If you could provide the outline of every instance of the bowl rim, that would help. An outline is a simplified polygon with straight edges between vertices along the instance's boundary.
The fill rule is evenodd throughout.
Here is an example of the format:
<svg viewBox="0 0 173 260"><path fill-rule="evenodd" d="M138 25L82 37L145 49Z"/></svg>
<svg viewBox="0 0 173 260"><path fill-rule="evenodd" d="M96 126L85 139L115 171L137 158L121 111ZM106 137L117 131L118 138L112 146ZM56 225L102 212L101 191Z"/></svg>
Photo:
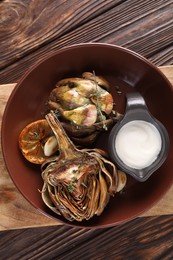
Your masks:
<svg viewBox="0 0 173 260"><path fill-rule="evenodd" d="M157 203L161 200L161 199L169 190L173 183L173 177L166 189L159 194L155 200L146 207L138 212L132 216L128 217L123 220L118 221L107 224L91 225L86 226L81 224L82 222L77 225L70 223L62 221L51 215L46 212L40 208L37 207L34 202L29 199L20 189L15 182L13 177L10 172L6 158L5 143L3 137L5 126L5 119L8 115L8 109L13 98L18 89L21 85L27 76L36 68L41 64L52 57L64 52L68 51L72 49L92 47L97 47L107 48L118 49L136 57L146 63L159 74L163 78L167 85L169 85L173 92L172 85L168 79L158 67L146 58L140 54L139 54L134 51L124 47L117 45L106 43L102 43L93 42L89 43L81 43L69 45L61 48L57 50L53 50L49 53L40 58L32 64L29 68L21 77L15 86L10 95L8 99L2 116L1 133L1 137L2 153L5 164L7 171L15 186L19 192L33 207L44 215L52 219L57 220L60 224L64 224L69 226L93 229L100 228L105 228L114 226L122 224L134 219L150 209Z"/></svg>

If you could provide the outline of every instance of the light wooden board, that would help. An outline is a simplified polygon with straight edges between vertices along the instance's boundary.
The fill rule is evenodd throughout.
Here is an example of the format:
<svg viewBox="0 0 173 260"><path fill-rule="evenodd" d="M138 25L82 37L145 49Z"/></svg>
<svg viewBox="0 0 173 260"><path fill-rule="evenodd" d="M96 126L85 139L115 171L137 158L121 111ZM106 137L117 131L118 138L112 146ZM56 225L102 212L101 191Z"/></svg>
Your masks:
<svg viewBox="0 0 173 260"><path fill-rule="evenodd" d="M0 148L0 230L4 230L24 228L33 227L60 225L60 223L47 217L42 214L31 205L29 203L18 191L10 178L5 166L4 161L2 156L1 145ZM152 208L141 216L149 216L164 215L173 214L173 205L172 201L173 195L173 185L163 198ZM0 124L1 124L3 112L8 98L16 84L0 85ZM165 66L160 68L170 81L173 85L173 66Z"/></svg>

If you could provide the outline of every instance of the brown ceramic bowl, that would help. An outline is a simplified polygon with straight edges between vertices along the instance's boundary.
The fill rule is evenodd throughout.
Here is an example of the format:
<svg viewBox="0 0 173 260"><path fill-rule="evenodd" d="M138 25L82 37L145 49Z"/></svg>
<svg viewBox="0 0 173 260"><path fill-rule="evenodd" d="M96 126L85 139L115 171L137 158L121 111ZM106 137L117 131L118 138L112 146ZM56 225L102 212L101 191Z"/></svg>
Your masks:
<svg viewBox="0 0 173 260"><path fill-rule="evenodd" d="M43 213L60 221L65 224L84 227L106 227L118 224L123 223L136 217L151 207L160 200L173 183L173 164L172 160L173 152L173 145L170 145L170 151L166 161L146 182L140 183L129 176L127 186L123 193L119 194L112 198L101 216L95 217L88 221L79 223L75 222L70 223L62 217L56 215L45 206L38 190L42 188L42 181L40 167L27 162L20 152L18 145L18 137L20 132L27 124L36 120L42 118L45 104L50 92L54 87L56 82L62 78L81 75L82 72L94 70L97 75L103 75L110 83L112 87L111 92L114 97L118 111L123 112L125 108L125 93L135 91L137 91L142 94L150 111L167 129L172 144L173 140L173 125L172 121L173 101L173 89L168 81L162 73L157 68L144 58L137 54L129 50L116 46L104 44L93 44L89 43L67 47L51 54L31 68L18 83L8 101L3 118L2 129L2 145L5 162L10 175L19 190L30 203ZM102 134L98 140L97 145L106 143L107 135ZM117 84L122 91L122 95L118 96L116 90Z"/></svg>

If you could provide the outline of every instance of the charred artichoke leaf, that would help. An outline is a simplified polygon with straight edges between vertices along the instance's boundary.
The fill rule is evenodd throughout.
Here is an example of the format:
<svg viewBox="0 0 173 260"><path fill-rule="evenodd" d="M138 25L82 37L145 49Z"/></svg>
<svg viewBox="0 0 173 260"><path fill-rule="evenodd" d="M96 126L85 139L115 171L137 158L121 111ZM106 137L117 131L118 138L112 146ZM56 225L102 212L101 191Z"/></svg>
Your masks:
<svg viewBox="0 0 173 260"><path fill-rule="evenodd" d="M71 137L72 141L74 141L76 145L79 145L83 147L87 147L91 145L95 142L96 137L98 136L99 132L95 132L87 136L83 137Z"/></svg>
<svg viewBox="0 0 173 260"><path fill-rule="evenodd" d="M113 124L114 120L115 119L110 118L108 119L107 119L103 122L97 122L92 125L88 126L82 125L70 124L66 122L61 122L61 123L67 134L71 137L71 136L76 137L83 137L89 135L90 135L95 132L99 132L103 131L104 128L102 127L106 126L108 128Z"/></svg>
<svg viewBox="0 0 173 260"><path fill-rule="evenodd" d="M67 119L78 125L84 125L89 126L95 123L97 119L97 110L95 106L91 104L87 105L85 105L81 107L75 108L77 109L63 111L63 115L65 119Z"/></svg>
<svg viewBox="0 0 173 260"><path fill-rule="evenodd" d="M94 124L96 122L97 118L97 110L95 106L91 104L82 106L71 110L64 110L62 106L58 103L53 102L49 101L49 104L52 109L54 109L59 112L62 117L67 120L76 125L90 126Z"/></svg>
<svg viewBox="0 0 173 260"><path fill-rule="evenodd" d="M118 177L117 192L118 192L122 191L126 185L127 181L127 176L123 171L119 170L118 171Z"/></svg>
<svg viewBox="0 0 173 260"><path fill-rule="evenodd" d="M105 177L104 179L101 172L99 175L100 189L101 187L100 192L100 198L98 207L95 213L97 216L101 215L101 214L103 211L105 207L109 201L110 197L110 195L107 191L107 184L105 180Z"/></svg>
<svg viewBox="0 0 173 260"><path fill-rule="evenodd" d="M110 161L103 157L103 152L99 149L95 149L95 151L93 152L90 150L88 150L92 156L96 157L100 165L100 169L102 169L102 171L107 180L107 184L108 192L113 193L115 192L117 188L118 182L117 176L114 176L114 178L112 178L112 174L107 170L105 166L106 164L110 166L108 167L112 167L112 172L117 175L117 169L115 165Z"/></svg>
<svg viewBox="0 0 173 260"><path fill-rule="evenodd" d="M86 105L91 103L90 99L87 98L79 93L76 88L70 88L68 87L66 92L66 84L64 87L65 88L64 90L62 86L56 88L51 92L49 100L52 102L56 102L60 103L63 108L63 109L68 110L74 109L78 107Z"/></svg>
<svg viewBox="0 0 173 260"><path fill-rule="evenodd" d="M53 202L53 195L50 189L51 189L51 185L50 187L45 181L41 194L42 192L42 198L46 206L48 207L54 212L59 215L61 215L60 211L58 209Z"/></svg>
<svg viewBox="0 0 173 260"><path fill-rule="evenodd" d="M113 98L111 94L106 91L102 89L98 86L96 92L91 95L90 98L93 103L102 111L104 112L108 115L112 112L113 106Z"/></svg>
<svg viewBox="0 0 173 260"><path fill-rule="evenodd" d="M42 199L49 208L58 214L60 214L70 221L76 220L77 221L87 220L96 215L101 214L109 201L109 197L114 195L116 193L118 180L117 179L118 176L116 167L107 159L103 159L101 150L81 150L77 149L67 135L58 119L53 111L45 116L56 137L59 145L60 155L53 158L52 163L49 159L49 163L43 167L42 176L44 183L42 191ZM105 164L109 165L111 169L107 170Z"/></svg>
<svg viewBox="0 0 173 260"><path fill-rule="evenodd" d="M64 86L60 86L58 87L53 89L50 94L49 97L49 99L55 102L59 101L58 100L59 95L61 95L65 93L69 90L70 90L70 87L67 85L62 85Z"/></svg>
<svg viewBox="0 0 173 260"><path fill-rule="evenodd" d="M79 94L85 97L86 98L88 97L95 91L96 85L93 81L87 79L77 78L66 78L61 80L57 83L57 87L60 86L67 85L72 88L75 88Z"/></svg>

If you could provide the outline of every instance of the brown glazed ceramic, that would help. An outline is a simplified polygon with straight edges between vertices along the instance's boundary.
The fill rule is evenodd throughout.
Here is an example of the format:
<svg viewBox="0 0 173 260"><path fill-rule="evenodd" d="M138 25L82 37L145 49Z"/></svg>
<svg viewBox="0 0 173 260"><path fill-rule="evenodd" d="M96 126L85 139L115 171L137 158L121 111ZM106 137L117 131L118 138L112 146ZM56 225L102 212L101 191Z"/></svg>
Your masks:
<svg viewBox="0 0 173 260"><path fill-rule="evenodd" d="M134 180L129 175L127 186L123 193L115 195L111 200L101 216L95 217L88 221L79 223L75 222L70 223L63 218L56 215L47 208L42 201L39 191L42 187L42 182L40 166L36 166L26 161L19 150L18 143L18 137L20 132L27 124L43 117L46 101L49 95L50 91L54 88L57 81L63 78L74 76L80 76L83 71L95 71L96 75L103 75L111 84L111 90L118 111L123 113L125 106L125 93L134 91L138 91L143 96L150 111L167 129L172 144L173 140L173 124L172 120L173 102L173 89L168 81L165 77L155 66L139 55L129 50L116 46L104 44L90 44L90 43L67 47L51 54L33 66L17 85L12 93L7 104L3 118L2 129L2 145L5 162L10 175L19 190L29 202L43 213L60 221L63 223L77 226L94 228L111 226L125 222L134 218L150 208L163 196L173 183L173 145L170 145L170 149L168 157L164 164L145 182L141 183ZM98 140L97 147L104 143L104 148L108 149L106 145L107 141L107 135L102 134ZM116 92L116 86L120 87L122 94L118 95Z"/></svg>

